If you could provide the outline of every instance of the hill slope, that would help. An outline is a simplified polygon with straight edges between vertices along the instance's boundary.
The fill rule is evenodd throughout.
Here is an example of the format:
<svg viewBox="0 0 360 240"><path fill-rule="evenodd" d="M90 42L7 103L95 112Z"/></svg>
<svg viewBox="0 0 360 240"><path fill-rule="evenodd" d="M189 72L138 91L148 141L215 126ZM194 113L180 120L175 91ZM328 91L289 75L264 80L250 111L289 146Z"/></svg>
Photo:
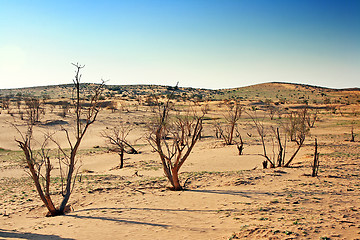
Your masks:
<svg viewBox="0 0 360 240"><path fill-rule="evenodd" d="M311 103L334 103L351 104L360 102L360 88L342 89L333 89L302 84L271 82L236 88L215 90L190 88L184 88L182 87L176 88L176 95L180 97L188 99L209 100L217 100L232 99L261 101L270 100L274 102L295 102L302 103L306 102ZM72 94L72 84L65 85L45 86L28 88L8 89L4 89L0 90L0 97L22 97L31 96L47 98L69 98ZM127 98L134 98L138 96L153 94L167 95L173 91L174 87L169 86L151 85L107 85L105 93L106 98L118 97ZM94 84L85 83L81 86L88 91Z"/></svg>

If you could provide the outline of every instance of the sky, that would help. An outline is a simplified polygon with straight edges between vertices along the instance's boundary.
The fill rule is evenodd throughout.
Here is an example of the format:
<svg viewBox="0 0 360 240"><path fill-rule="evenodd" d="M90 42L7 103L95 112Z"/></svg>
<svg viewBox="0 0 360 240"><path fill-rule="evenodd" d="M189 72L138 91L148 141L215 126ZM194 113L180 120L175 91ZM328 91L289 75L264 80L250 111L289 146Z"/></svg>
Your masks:
<svg viewBox="0 0 360 240"><path fill-rule="evenodd" d="M333 88L360 87L360 1L356 0L148 0L108 0L80 1L0 0L0 88L14 88L72 83L75 68L70 64L78 62L84 65L82 82L100 82L103 78L110 85L147 84L174 85L178 82L180 87L189 87L215 89L240 87L267 82L287 82L308 84Z"/></svg>

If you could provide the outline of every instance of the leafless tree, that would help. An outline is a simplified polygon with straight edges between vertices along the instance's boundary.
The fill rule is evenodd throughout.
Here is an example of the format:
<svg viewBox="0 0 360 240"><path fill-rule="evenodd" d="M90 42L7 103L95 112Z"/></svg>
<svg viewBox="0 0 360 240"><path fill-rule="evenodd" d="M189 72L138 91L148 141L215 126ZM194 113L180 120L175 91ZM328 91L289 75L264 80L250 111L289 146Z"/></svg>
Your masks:
<svg viewBox="0 0 360 240"><path fill-rule="evenodd" d="M277 112L277 108L275 107L270 99L268 99L265 101L265 105L266 111L269 115L270 119L273 120L276 112Z"/></svg>
<svg viewBox="0 0 360 240"><path fill-rule="evenodd" d="M120 123L117 127L109 128L106 129L102 134L102 135L109 143L112 146L111 151L117 152L119 154L120 160L119 168L122 169L124 165L124 154L125 152L129 154L136 154L139 152L128 142L127 138L129 134L133 129L134 128L130 125L125 125L124 123Z"/></svg>
<svg viewBox="0 0 360 240"><path fill-rule="evenodd" d="M66 101L62 101L60 106L61 110L61 113L60 111L59 116L63 117L64 118L69 114L70 110L70 103Z"/></svg>
<svg viewBox="0 0 360 240"><path fill-rule="evenodd" d="M315 177L316 177L318 173L319 167L319 157L320 153L318 151L318 146L317 139L315 139L315 143L314 158L313 163L311 167L312 167L312 175L310 176Z"/></svg>
<svg viewBox="0 0 360 240"><path fill-rule="evenodd" d="M113 101L111 101L109 108L113 114L118 108L117 107L117 102Z"/></svg>
<svg viewBox="0 0 360 240"><path fill-rule="evenodd" d="M352 122L351 127L351 137L350 142L355 142L355 138L354 127L354 122Z"/></svg>
<svg viewBox="0 0 360 240"><path fill-rule="evenodd" d="M305 111L300 112L296 114L292 114L290 118L285 119L287 128L285 127L283 122L276 126L267 124L267 126L264 122L264 118L257 117L256 110L252 113L248 113L255 127L260 138L261 143L263 148L263 153L261 154L266 160L270 164L270 168L279 167L283 166L288 167L294 159L303 145L306 137L309 132L309 130L306 125L306 116L307 116ZM285 161L288 136L289 131L293 134L293 140L297 146L294 152L291 154L289 159ZM271 144L273 150L271 155L267 150L269 142ZM288 130L289 124L292 128L291 131ZM267 167L267 164L262 164L266 167Z"/></svg>
<svg viewBox="0 0 360 240"><path fill-rule="evenodd" d="M32 125L40 121L40 116L42 112L42 103L40 99L32 97L33 98L29 98L25 99L26 111L27 119L33 121Z"/></svg>
<svg viewBox="0 0 360 240"><path fill-rule="evenodd" d="M319 111L317 110L313 111L305 110L307 111L306 114L306 121L309 127L312 128L314 127L316 121L318 121L319 117L318 118Z"/></svg>
<svg viewBox="0 0 360 240"><path fill-rule="evenodd" d="M22 104L21 97L17 97L16 101L16 105L18 109L19 114L21 111L21 106Z"/></svg>
<svg viewBox="0 0 360 240"><path fill-rule="evenodd" d="M237 126L237 124L240 119L242 112L242 105L237 101L233 102L226 102L225 105L227 109L226 110L225 115L224 113L225 124L215 123L214 128L215 126L216 132L224 140L226 145L230 145L234 144L234 134L236 134Z"/></svg>
<svg viewBox="0 0 360 240"><path fill-rule="evenodd" d="M67 206L70 196L74 187L75 179L77 175L77 159L76 157L80 144L84 137L90 125L94 123L99 112L98 101L101 94L104 82L96 87L87 108L81 103L80 88L80 81L81 77L80 70L85 66L78 64L73 64L76 68L74 81L73 79L75 96L73 101L75 110L75 136L71 138L69 131L64 128L61 129L65 132L70 149L70 152L66 151L57 141L53 139L53 135L47 134L45 136L45 140L42 145L40 153L36 155L31 144L33 140L33 128L35 121L31 120L27 121L28 127L27 131L24 135L18 130L21 136L21 140L15 140L23 151L25 156L26 162L29 168L31 176L41 199L49 211L48 215L51 216L61 215L65 214L69 206ZM62 187L62 200L58 208L55 207L50 195L50 175L52 168L49 152L46 148L48 140L52 141L57 145L59 154L58 160L60 167L60 172ZM44 179L45 185L41 187L41 177ZM42 170L44 166L46 170Z"/></svg>
<svg viewBox="0 0 360 240"><path fill-rule="evenodd" d="M239 137L239 141L235 141L237 146L239 156L240 155L244 154L243 153L244 147L244 143L240 133L238 129L237 128L236 135L238 139Z"/></svg>
<svg viewBox="0 0 360 240"><path fill-rule="evenodd" d="M266 143L265 141L267 134L267 129L264 124L264 119L262 118L261 120L260 118L257 114L256 110L255 110L251 112L247 112L247 113L250 117L252 120L258 134L260 138L261 143L263 148L263 152L262 156L267 160L264 162L263 163L263 167L266 168L267 168L267 162L271 163L270 164L270 168L274 168L276 165L274 159L271 159L268 155L266 147Z"/></svg>
<svg viewBox="0 0 360 240"><path fill-rule="evenodd" d="M177 191L182 189L180 183L178 174L181 167L189 156L200 136L203 126L202 121L204 113L197 115L195 110L190 114L173 116L170 114L171 108L170 104L171 96L165 103L161 105L157 98L157 107L155 119L151 125L150 133L148 137L148 140L153 149L159 154L163 167L164 172L171 184L173 190Z"/></svg>
<svg viewBox="0 0 360 240"><path fill-rule="evenodd" d="M10 97L8 96L4 96L6 97L2 97L1 102L2 108L3 110L11 108L10 107Z"/></svg>
<svg viewBox="0 0 360 240"><path fill-rule="evenodd" d="M41 199L49 211L48 216L55 216L60 214L59 210L55 208L54 204L51 198L50 191L50 182L51 171L53 168L50 159L49 152L46 148L49 138L47 135L41 145L40 151L34 151L32 148L33 134L33 130L34 122L28 121L28 125L27 132L24 134L14 125L16 129L17 129L21 136L21 140L16 139L16 141L19 145L23 152L25 156L25 160L29 170L29 174L33 181L37 191ZM43 166L46 170L42 171Z"/></svg>

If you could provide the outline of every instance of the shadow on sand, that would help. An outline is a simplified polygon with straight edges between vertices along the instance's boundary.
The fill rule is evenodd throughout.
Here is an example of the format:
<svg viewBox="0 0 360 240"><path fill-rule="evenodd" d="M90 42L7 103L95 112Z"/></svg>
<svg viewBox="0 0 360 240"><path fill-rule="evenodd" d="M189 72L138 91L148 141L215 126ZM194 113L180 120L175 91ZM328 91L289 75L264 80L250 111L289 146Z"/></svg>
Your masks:
<svg viewBox="0 0 360 240"><path fill-rule="evenodd" d="M225 190L219 190L195 189L190 189L185 191L194 192L205 193L216 194L229 195L240 196L248 198L250 198L255 195L257 196L262 195L267 196L271 196L275 194L268 192L250 191L243 191Z"/></svg>
<svg viewBox="0 0 360 240"><path fill-rule="evenodd" d="M47 239L58 240L75 240L71 238L63 238L59 236L55 235L40 234L32 233L21 232L9 230L0 229L0 239L30 239L43 240Z"/></svg>
<svg viewBox="0 0 360 240"><path fill-rule="evenodd" d="M96 216L85 216L73 214L69 215L71 214L65 216L70 217L82 219L93 219L98 220L111 221L121 223L133 224L144 225L152 226L157 227L161 227L166 228L170 226L170 225L144 222L130 220L126 220L113 218ZM112 209L110 208L101 208L104 209ZM95 210L99 210L97 209L92 209ZM87 210L83 210L81 211L85 211ZM90 210L89 208L88 212ZM118 210L120 210L119 208ZM77 212L79 212L78 210Z"/></svg>

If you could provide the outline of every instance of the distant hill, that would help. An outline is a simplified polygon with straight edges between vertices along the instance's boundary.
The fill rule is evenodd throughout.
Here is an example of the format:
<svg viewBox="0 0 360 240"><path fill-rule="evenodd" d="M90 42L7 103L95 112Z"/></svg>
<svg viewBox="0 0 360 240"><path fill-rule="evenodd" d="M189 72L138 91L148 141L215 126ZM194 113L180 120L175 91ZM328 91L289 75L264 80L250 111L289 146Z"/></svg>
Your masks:
<svg viewBox="0 0 360 240"><path fill-rule="evenodd" d="M156 85L107 85L104 94L106 98L128 98L132 99L138 97L152 94L167 95L175 90L175 97L186 99L207 100L219 100L232 99L258 101L265 101L270 100L274 102L311 103L334 103L349 104L360 103L360 88L338 89L334 89L310 85L278 82L271 82L236 88L215 90L205 89L176 87ZM47 99L53 99L68 98L72 96L73 87L71 83L65 85L61 85L34 87L29 88L5 89L0 90L0 97L26 97L30 96L39 97ZM95 84L83 83L82 86L85 92L89 91Z"/></svg>
<svg viewBox="0 0 360 240"><path fill-rule="evenodd" d="M311 103L336 102L345 104L350 103L359 103L360 97L360 88L342 89L334 89L310 85L289 83L272 82L270 83L266 83L231 89L226 89L222 90L224 98L234 98L239 97L242 99L261 100L268 99L274 101L306 102Z"/></svg>

